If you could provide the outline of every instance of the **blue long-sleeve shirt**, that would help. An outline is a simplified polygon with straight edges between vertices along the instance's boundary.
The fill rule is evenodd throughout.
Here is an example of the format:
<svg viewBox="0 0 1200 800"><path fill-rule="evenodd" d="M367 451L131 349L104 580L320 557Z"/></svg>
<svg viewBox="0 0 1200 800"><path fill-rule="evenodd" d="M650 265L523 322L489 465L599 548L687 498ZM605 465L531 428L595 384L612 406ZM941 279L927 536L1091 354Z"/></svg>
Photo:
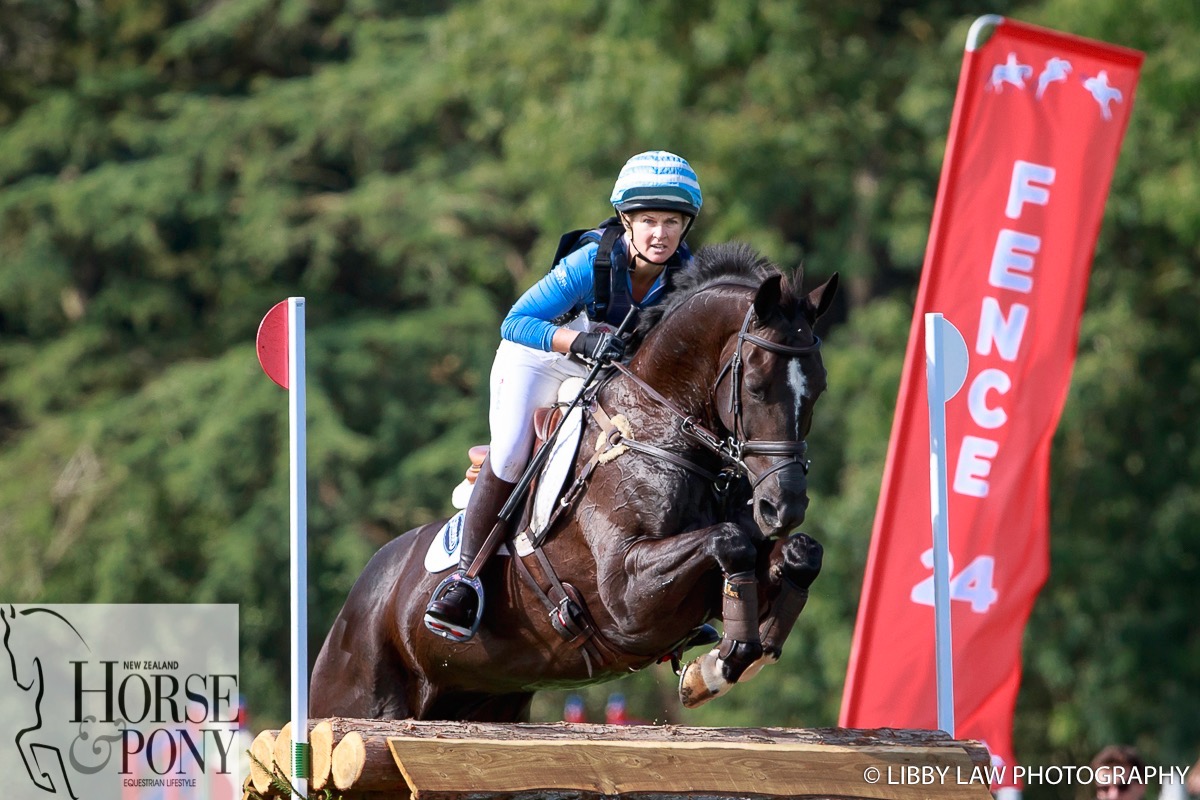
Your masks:
<svg viewBox="0 0 1200 800"><path fill-rule="evenodd" d="M595 303L593 279L594 264L599 248L598 243L589 243L567 255L547 274L522 295L512 307L501 325L502 338L533 348L550 352L556 326L551 322L577 307L593 308ZM623 237L614 243L612 251L613 282L616 287L624 284L627 297L632 301L632 289L628 253L625 241ZM665 268L640 302L633 304L640 309L658 303L665 293L667 272ZM623 317L627 307L610 301L608 322L616 327L623 320L610 318L618 313ZM681 246L680 253L686 263L691 258L686 246Z"/></svg>

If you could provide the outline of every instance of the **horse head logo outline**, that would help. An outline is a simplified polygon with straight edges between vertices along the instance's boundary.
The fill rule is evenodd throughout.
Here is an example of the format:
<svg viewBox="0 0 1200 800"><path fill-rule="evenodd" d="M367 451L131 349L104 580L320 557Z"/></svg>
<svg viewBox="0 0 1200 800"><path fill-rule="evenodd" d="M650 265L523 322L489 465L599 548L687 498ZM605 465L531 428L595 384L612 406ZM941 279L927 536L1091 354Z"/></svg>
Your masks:
<svg viewBox="0 0 1200 800"><path fill-rule="evenodd" d="M30 779L39 789L54 795L65 794L75 800L79 800L71 786L61 750L44 740L42 709L42 703L46 687L41 654L24 652L12 642L14 627L24 626L26 622L18 623L18 617L27 617L33 614L48 614L64 623L87 648L87 642L70 621L52 609L35 607L18 611L11 604L0 608L0 624L3 628L2 642L9 659L13 681L18 688L31 698L34 724L18 731L15 738L15 744ZM61 776L61 788L55 781L56 776Z"/></svg>

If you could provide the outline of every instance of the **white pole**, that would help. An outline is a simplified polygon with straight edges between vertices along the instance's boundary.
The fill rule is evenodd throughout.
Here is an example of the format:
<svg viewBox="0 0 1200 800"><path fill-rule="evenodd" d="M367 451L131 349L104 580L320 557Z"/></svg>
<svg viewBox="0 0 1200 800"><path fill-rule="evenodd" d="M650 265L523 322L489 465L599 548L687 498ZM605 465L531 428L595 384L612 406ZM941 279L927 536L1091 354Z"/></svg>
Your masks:
<svg viewBox="0 0 1200 800"><path fill-rule="evenodd" d="M953 655L950 598L950 566L948 508L948 482L945 404L961 387L962 379L952 373L957 366L947 350L944 334L945 327L958 333L939 313L927 313L925 317L926 357L930 430L930 484L933 537L935 640L938 727L950 735L955 736L953 677ZM966 369L964 362L960 367L964 378ZM965 358L965 345L959 358Z"/></svg>
<svg viewBox="0 0 1200 800"><path fill-rule="evenodd" d="M291 658L292 782L299 797L307 796L308 754L307 732L308 716L307 641L307 567L305 338L304 298L290 297L288 301L288 361L289 391L291 563L290 571L291 635Z"/></svg>

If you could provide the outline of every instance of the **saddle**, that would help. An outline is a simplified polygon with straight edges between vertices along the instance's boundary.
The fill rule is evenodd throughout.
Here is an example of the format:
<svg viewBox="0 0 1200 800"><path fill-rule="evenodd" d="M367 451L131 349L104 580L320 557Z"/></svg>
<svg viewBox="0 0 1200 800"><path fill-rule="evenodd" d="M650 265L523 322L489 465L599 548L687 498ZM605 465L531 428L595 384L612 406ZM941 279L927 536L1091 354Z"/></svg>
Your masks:
<svg viewBox="0 0 1200 800"><path fill-rule="evenodd" d="M490 450L489 445L476 445L468 449L468 457L470 465L466 471L463 482L455 489L452 499L455 508L464 509L470 494L470 487L473 487ZM535 436L533 448L534 453L543 446L563 417L563 406L556 404L552 406L536 408L532 416ZM460 496L460 492L466 493Z"/></svg>
<svg viewBox="0 0 1200 800"><path fill-rule="evenodd" d="M575 430L569 425L562 428L560 440L546 464L529 488L528 498L540 498L543 494L542 486L548 486L547 478L558 481L558 485L546 491L557 493L561 491L563 482L570 469L577 447L582 425ZM556 402L552 405L535 409L532 416L535 438L530 454L537 452L558 429L565 410L579 393L583 380L571 377L561 384ZM470 463L463 480L455 489L452 495L452 505L459 509L465 509L476 479L489 451L488 445L476 445L469 449L468 456ZM567 440L573 432L575 441ZM525 517L530 515L527 507ZM559 498L548 498L552 502Z"/></svg>

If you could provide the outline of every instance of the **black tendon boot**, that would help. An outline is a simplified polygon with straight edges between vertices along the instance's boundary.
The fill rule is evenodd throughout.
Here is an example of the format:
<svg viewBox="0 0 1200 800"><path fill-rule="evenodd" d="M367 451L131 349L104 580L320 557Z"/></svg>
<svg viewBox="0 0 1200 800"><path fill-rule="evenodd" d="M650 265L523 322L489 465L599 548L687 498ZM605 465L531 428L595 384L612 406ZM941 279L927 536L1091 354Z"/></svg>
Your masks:
<svg viewBox="0 0 1200 800"><path fill-rule="evenodd" d="M464 577L496 523L500 512L516 484L502 480L493 472L488 458L482 465L466 508L462 528L462 538L459 567L456 573L438 587L426 610L425 624L431 631L454 641L466 641L472 637L477 627L477 613L482 604L481 585Z"/></svg>

